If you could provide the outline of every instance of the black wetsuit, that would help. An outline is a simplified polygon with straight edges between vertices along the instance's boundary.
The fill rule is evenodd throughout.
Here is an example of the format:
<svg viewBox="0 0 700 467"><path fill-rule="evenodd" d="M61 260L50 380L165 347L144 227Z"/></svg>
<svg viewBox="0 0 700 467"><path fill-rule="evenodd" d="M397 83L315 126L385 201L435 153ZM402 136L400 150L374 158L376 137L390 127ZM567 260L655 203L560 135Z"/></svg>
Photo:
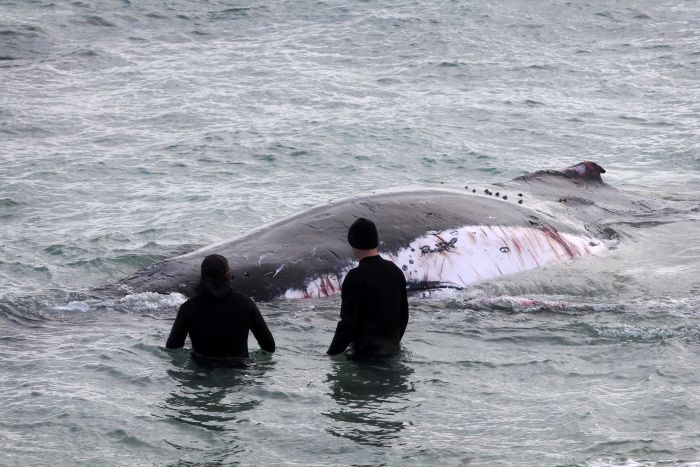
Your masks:
<svg viewBox="0 0 700 467"><path fill-rule="evenodd" d="M166 348L179 348L183 346L188 332L195 354L210 357L225 357L248 358L248 332L251 331L262 349L269 352L275 352L275 341L255 303L249 298L238 292L231 291L224 296L217 298L200 294L194 296L181 305L166 344Z"/></svg>
<svg viewBox="0 0 700 467"><path fill-rule="evenodd" d="M327 353L331 355L341 353L351 344L354 353L358 356L381 356L395 354L400 350L400 342L408 323L408 308L405 277L402 271L393 263L377 255L362 259L358 266L348 273L342 285L341 320L338 324L334 337Z"/></svg>

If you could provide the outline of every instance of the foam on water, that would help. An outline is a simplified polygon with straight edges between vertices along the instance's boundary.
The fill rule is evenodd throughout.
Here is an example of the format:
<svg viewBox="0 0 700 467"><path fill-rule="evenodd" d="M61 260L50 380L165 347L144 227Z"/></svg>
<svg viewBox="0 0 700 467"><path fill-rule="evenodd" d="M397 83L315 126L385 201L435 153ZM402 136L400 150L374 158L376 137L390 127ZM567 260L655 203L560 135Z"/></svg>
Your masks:
<svg viewBox="0 0 700 467"><path fill-rule="evenodd" d="M130 310L134 312L171 311L177 310L181 304L186 301L186 297L179 293L161 294L150 292L143 292L145 293L131 294L127 295L119 300L115 305L116 308Z"/></svg>

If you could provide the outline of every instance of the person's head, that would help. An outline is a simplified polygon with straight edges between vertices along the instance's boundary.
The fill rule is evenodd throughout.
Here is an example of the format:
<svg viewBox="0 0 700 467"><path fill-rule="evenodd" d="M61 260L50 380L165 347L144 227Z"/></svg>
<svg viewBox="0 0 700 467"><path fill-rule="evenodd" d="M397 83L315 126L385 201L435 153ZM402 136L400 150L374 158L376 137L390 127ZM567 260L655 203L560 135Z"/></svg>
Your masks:
<svg viewBox="0 0 700 467"><path fill-rule="evenodd" d="M352 248L356 258L361 259L368 256L372 256L378 254L377 250L378 244L378 234L375 224L370 220L363 218L358 218L350 227L348 231L348 242Z"/></svg>
<svg viewBox="0 0 700 467"><path fill-rule="evenodd" d="M213 254L206 257L201 264L201 278L197 290L200 294L217 298L227 295L231 291L229 282L230 276L230 270L228 262L224 256L217 254Z"/></svg>
<svg viewBox="0 0 700 467"><path fill-rule="evenodd" d="M201 265L201 277L224 277L228 278L230 271L227 259L223 256L218 254L213 254L205 257Z"/></svg>

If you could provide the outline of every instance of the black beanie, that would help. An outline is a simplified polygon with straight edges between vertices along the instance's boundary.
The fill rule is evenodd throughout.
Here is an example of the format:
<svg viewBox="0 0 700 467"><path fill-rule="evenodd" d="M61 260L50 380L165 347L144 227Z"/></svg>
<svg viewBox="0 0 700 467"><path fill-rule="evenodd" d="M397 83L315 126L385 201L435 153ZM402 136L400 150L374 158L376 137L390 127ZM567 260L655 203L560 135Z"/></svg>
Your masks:
<svg viewBox="0 0 700 467"><path fill-rule="evenodd" d="M378 236L375 224L370 220L363 218L359 218L350 226L348 233L348 241L351 247L358 249L367 250L373 249L378 247Z"/></svg>

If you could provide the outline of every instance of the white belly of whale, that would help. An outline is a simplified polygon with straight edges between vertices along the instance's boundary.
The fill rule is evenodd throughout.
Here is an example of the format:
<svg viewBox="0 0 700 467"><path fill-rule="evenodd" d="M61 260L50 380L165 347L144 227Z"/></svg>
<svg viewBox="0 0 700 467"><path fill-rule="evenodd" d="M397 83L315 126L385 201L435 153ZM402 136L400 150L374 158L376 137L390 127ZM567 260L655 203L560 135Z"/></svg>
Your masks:
<svg viewBox="0 0 700 467"><path fill-rule="evenodd" d="M408 283L415 288L428 287L446 287L461 288L479 281L525 271L539 267L580 257L598 254L606 250L604 243L591 237L559 232L551 229L503 226L488 226L478 225L437 232L429 232L411 242L408 247L394 252L380 251L382 256L392 261L402 269ZM340 292L342 281L350 268L309 279L302 289L288 289L284 294L284 298L311 298L326 297Z"/></svg>

